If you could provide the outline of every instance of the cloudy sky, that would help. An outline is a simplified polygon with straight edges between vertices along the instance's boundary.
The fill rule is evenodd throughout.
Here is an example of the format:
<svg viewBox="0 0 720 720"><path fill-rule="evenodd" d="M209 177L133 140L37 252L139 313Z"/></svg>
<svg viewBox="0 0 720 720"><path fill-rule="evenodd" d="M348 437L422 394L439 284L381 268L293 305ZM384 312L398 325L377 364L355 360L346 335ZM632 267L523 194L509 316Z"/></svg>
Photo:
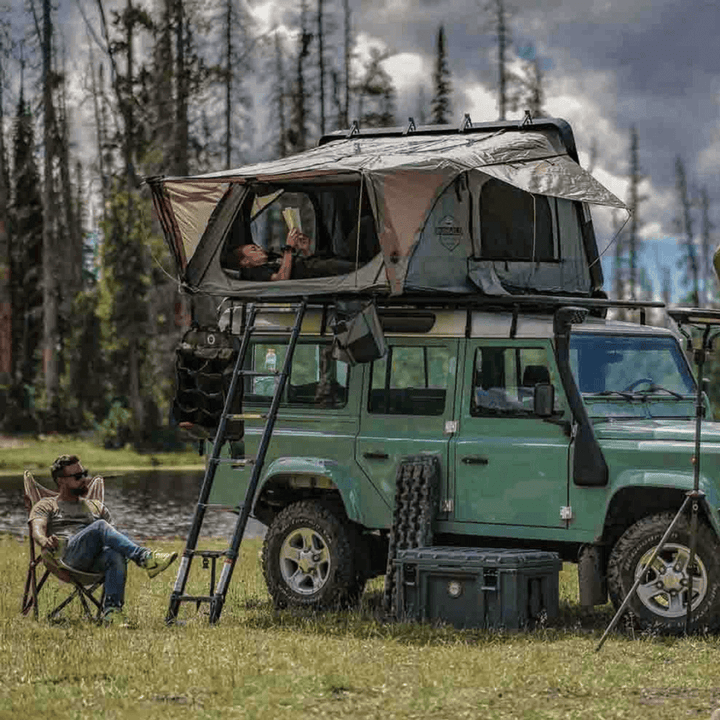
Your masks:
<svg viewBox="0 0 720 720"><path fill-rule="evenodd" d="M582 163L587 165L592 144L597 146L594 174L622 198L626 199L630 127L635 125L638 131L641 169L647 178L641 189L648 198L641 206L640 215L646 247L643 258L654 276L657 261L671 268L676 292L680 292L673 223L678 211L675 196L675 156L683 157L691 189L707 188L713 217L720 228L718 169L720 161L720 54L717 48L717 34L720 29L720 3L710 0L506 0L511 13L509 24L515 53L536 53L544 72L547 114L567 119L573 125ZM393 76L399 92L398 119L416 113L418 88L431 74L436 32L440 23L444 24L454 88L454 113L458 123L467 111L475 122L497 118L495 44L487 0L362 0L355 8L355 27L365 43L377 42L392 54L385 66ZM613 239L608 218L595 219L602 249ZM611 269L608 256L606 276ZM699 216L694 226L699 233Z"/></svg>
<svg viewBox="0 0 720 720"><path fill-rule="evenodd" d="M593 174L619 196L626 200L630 129L634 124L639 135L641 171L647 176L641 190L646 197L639 212L645 246L643 262L656 278L658 263L671 269L676 294L682 292L672 220L678 215L674 169L676 155L684 159L691 191L707 188L713 219L720 229L720 194L717 168L720 161L720 57L716 39L720 24L720 3L713 0L507 0L513 54L536 55L544 72L547 114L567 119L573 126L582 164L587 166L593 144L597 151ZM404 122L409 115L417 116L420 87L429 102L436 33L440 23L444 23L453 85L454 120L459 123L466 112L477 122L497 119L496 44L487 0L350 0L360 56L375 44L390 55L384 65L397 85L397 120ZM247 3L256 20L259 34L276 27L297 29L298 0L237 0ZM59 0L63 28L85 41L77 9L79 2L92 9L91 0ZM613 235L609 216L594 214L601 252L606 249ZM257 147L263 147L262 129L270 125L261 101L256 104ZM324 0L329 15L336 12L336 24L341 25L341 0ZM612 247L603 259L606 278L611 274ZM699 234L699 213L694 226ZM521 117L521 111L508 117Z"/></svg>

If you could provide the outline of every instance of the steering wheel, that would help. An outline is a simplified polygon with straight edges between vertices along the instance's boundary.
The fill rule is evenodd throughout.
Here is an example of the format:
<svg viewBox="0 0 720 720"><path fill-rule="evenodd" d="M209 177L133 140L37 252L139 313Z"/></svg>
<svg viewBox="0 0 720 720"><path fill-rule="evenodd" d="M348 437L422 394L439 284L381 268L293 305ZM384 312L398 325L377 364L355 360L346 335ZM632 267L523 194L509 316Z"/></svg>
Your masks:
<svg viewBox="0 0 720 720"><path fill-rule="evenodd" d="M628 385L622 392L629 392L635 389L639 385L643 383L647 383L652 385L654 381L650 378L641 378Z"/></svg>

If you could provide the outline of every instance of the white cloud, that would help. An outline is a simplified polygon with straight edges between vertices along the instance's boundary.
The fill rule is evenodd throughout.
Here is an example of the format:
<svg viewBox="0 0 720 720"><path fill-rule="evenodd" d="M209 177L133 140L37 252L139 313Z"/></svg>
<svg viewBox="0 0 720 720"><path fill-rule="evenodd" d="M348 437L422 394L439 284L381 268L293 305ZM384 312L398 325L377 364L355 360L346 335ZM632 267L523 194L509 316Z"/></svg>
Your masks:
<svg viewBox="0 0 720 720"><path fill-rule="evenodd" d="M267 0L266 2L247 6L247 10L258 25L258 33L261 34L269 31L275 23L276 11L277 3L272 0Z"/></svg>
<svg viewBox="0 0 720 720"><path fill-rule="evenodd" d="M406 92L414 92L419 85L426 84L430 73L425 66L423 57L416 53L405 52L396 54L389 57L383 64L385 69L393 79L397 91L400 95Z"/></svg>
<svg viewBox="0 0 720 720"><path fill-rule="evenodd" d="M463 112L467 112L473 122L487 122L497 117L498 112L497 95L494 91L479 83L467 85L461 92L464 101L460 107L463 107Z"/></svg>

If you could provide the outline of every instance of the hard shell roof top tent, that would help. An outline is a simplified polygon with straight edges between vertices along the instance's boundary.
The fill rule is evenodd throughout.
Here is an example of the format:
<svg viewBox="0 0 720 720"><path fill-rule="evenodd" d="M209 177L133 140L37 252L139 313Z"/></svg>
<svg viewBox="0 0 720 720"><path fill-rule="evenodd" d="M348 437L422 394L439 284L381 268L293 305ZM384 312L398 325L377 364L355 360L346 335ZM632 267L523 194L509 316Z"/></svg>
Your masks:
<svg viewBox="0 0 720 720"><path fill-rule="evenodd" d="M602 273L587 203L623 208L624 204L579 166L571 127L564 120L546 119L526 123L512 122L472 124L468 117L456 131L445 125L402 129L340 131L324 137L316 148L287 158L199 176L148 179L162 227L175 258L181 282L187 291L240 299L267 299L304 296L437 294L486 295L529 294L563 294L588 297L602 288ZM247 281L226 265L229 251L252 241L267 247L283 245L285 228L279 210L288 203L297 209L308 235L314 235L315 252L351 258L351 271L340 275L268 282ZM268 243L273 224L283 232ZM370 231L363 230L364 220L372 220Z"/></svg>

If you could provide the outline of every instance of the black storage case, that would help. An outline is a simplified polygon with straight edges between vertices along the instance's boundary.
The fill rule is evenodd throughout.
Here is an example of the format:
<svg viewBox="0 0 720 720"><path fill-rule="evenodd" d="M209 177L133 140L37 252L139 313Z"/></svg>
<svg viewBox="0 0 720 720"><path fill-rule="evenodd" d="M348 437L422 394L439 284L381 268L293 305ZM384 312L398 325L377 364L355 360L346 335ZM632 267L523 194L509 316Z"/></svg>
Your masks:
<svg viewBox="0 0 720 720"><path fill-rule="evenodd" d="M397 617L402 620L449 623L458 628L478 628L515 630L533 627L541 618L550 619L556 617L559 610L559 573L563 564L556 553L537 550L531 550L443 547L423 547L398 551L395 567L397 590L395 612Z"/></svg>

